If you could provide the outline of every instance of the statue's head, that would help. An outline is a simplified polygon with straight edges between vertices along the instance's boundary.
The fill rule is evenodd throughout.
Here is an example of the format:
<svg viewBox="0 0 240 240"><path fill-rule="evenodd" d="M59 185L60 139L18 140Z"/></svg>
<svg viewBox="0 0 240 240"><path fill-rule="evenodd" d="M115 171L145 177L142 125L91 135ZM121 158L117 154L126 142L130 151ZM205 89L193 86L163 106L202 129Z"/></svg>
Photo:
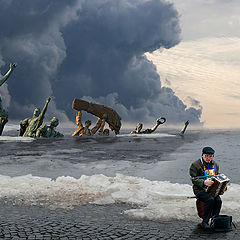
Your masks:
<svg viewBox="0 0 240 240"><path fill-rule="evenodd" d="M88 120L86 121L85 122L85 127L88 127L86 128L90 127L91 123L91 122L92 121Z"/></svg>
<svg viewBox="0 0 240 240"><path fill-rule="evenodd" d="M33 115L33 116L38 117L39 116L41 112L39 108L35 108Z"/></svg>
<svg viewBox="0 0 240 240"><path fill-rule="evenodd" d="M136 127L136 131L137 133L141 131L143 126L143 124L142 123L138 123Z"/></svg>
<svg viewBox="0 0 240 240"><path fill-rule="evenodd" d="M53 117L50 121L50 126L53 127L57 127L59 123L59 120L55 117Z"/></svg>
<svg viewBox="0 0 240 240"><path fill-rule="evenodd" d="M105 136L109 136L109 129L104 129L103 134Z"/></svg>

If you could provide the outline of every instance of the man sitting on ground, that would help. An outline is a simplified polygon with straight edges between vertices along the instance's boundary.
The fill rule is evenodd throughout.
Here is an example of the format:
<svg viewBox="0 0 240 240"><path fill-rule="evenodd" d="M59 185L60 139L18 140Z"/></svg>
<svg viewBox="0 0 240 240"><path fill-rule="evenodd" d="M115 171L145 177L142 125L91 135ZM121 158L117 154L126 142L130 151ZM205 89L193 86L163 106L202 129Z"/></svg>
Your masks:
<svg viewBox="0 0 240 240"><path fill-rule="evenodd" d="M211 215L211 212L214 216L219 215L221 209L222 203L220 196L214 197L207 192L207 188L213 184L213 182L211 179L213 175L215 175L219 174L219 166L217 162L213 160L214 155L215 151L210 147L204 147L202 150L202 157L193 163L192 163L189 171L192 178L193 187L193 191L196 196L200 201L204 202L204 213L202 219L202 225L203 229L210 229L210 227L208 223ZM201 176L205 176L206 177L201 177Z"/></svg>

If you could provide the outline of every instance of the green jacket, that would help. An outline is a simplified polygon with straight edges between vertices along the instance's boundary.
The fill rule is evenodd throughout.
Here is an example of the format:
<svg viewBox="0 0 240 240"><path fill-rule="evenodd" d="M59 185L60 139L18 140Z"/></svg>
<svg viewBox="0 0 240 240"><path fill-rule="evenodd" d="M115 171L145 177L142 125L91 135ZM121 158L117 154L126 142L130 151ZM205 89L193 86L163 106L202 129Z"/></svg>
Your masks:
<svg viewBox="0 0 240 240"><path fill-rule="evenodd" d="M204 170L203 165L200 159L198 159L198 160L192 163L190 168L189 171L191 177L204 176ZM199 178L201 179L192 179L193 187L193 191L195 195L196 195L202 191L204 191L205 190L201 187L204 187L204 183L205 179L203 178ZM210 168L212 168L214 163L215 167L216 174L219 174L219 166L217 162L213 160L210 163Z"/></svg>

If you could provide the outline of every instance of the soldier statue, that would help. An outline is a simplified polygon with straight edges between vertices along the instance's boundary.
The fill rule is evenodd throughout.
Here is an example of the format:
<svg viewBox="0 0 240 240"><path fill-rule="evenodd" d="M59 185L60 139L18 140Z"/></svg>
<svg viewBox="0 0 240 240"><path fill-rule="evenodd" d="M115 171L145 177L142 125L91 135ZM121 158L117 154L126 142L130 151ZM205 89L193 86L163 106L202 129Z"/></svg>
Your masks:
<svg viewBox="0 0 240 240"><path fill-rule="evenodd" d="M20 124L20 129L19 134L20 136L29 137L36 137L36 133L39 127L43 124L43 120L49 103L51 99L50 96L46 101L46 103L42 111L42 113L39 108L37 108L34 110L33 117L31 118L27 118L21 121Z"/></svg>
<svg viewBox="0 0 240 240"><path fill-rule="evenodd" d="M76 121L77 129L72 135L73 136L82 136L86 135L89 136L93 136L99 129L98 135L101 136L109 136L109 129L104 129L105 124L107 116L107 114L103 114L103 118L102 120L99 116L95 126L91 129L90 130L91 122L90 120L85 121L85 125L84 127L81 121L82 115L81 111L78 111L78 113L76 117Z"/></svg>
<svg viewBox="0 0 240 240"><path fill-rule="evenodd" d="M130 132L130 134L150 134L156 130L160 124L162 124L166 122L166 118L162 117L158 119L157 119L156 123L151 129L147 129L143 131L141 131L143 127L143 124L142 123L138 123L135 130Z"/></svg>
<svg viewBox="0 0 240 240"><path fill-rule="evenodd" d="M54 117L50 120L50 124L48 127L46 124L42 124L38 129L36 133L36 137L49 138L53 138L64 137L64 135L54 129L58 126L59 122L59 120L55 117Z"/></svg>
<svg viewBox="0 0 240 240"><path fill-rule="evenodd" d="M85 135L92 136L97 132L101 125L102 121L99 117L98 119L95 126L91 129L90 130L91 122L90 120L85 121L85 125L84 127L81 120L82 118L82 112L80 111L79 110L76 117L76 121L77 129L72 135L73 136L83 136Z"/></svg>

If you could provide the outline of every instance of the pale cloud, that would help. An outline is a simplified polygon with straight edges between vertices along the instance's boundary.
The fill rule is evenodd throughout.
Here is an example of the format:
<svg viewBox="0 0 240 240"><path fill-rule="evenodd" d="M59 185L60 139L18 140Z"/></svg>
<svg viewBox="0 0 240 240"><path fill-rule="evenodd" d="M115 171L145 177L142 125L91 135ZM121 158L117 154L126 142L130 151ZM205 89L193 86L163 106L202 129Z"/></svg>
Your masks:
<svg viewBox="0 0 240 240"><path fill-rule="evenodd" d="M147 57L155 63L161 76L171 82L171 88L175 91L176 95L183 99L185 104L194 106L194 101L188 101L192 98L200 102L203 108L202 116L201 120L205 122L205 126L210 127L240 127L240 123L239 114L235 113L239 111L240 101L239 95L240 91L240 85L239 81L240 77L240 38L206 38L194 41L183 42L171 49L162 52L156 51L152 54L147 54ZM165 81L162 81L164 86Z"/></svg>

